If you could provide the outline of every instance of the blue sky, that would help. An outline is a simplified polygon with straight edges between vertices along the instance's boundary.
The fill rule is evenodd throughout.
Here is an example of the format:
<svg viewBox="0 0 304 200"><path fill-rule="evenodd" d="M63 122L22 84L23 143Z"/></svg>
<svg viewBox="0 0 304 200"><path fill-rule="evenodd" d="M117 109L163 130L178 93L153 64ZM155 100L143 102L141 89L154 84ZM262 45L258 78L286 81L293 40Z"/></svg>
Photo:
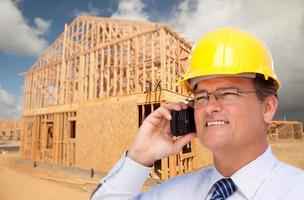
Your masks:
<svg viewBox="0 0 304 200"><path fill-rule="evenodd" d="M303 39L304 31L304 1L300 0L245 0L179 0L175 1L171 0L162 1L151 0L31 0L0 0L0 114L0 118L16 118L21 117L23 88L24 79L19 74L28 70L45 48L55 40L63 30L65 23L70 23L77 15L88 15L165 23L171 26L189 40L195 41L204 33L214 28L228 25L237 26L253 33L265 41L273 55L275 68L283 85L279 95L280 103L277 119L283 118L304 121L304 96L303 88L304 80L304 43Z"/></svg>

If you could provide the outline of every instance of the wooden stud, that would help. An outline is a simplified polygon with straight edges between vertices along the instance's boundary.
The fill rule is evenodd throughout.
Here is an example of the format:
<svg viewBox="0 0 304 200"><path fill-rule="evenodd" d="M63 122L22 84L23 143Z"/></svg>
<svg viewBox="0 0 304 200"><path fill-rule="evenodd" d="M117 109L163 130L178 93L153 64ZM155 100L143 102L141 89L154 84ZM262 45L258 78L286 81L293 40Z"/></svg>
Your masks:
<svg viewBox="0 0 304 200"><path fill-rule="evenodd" d="M100 84L100 95L99 95L101 98L104 97L104 89L105 91L104 82L104 74L105 70L104 59L105 61L104 56L104 49L101 49L101 62L100 60L101 64L100 81L101 86Z"/></svg>
<svg viewBox="0 0 304 200"><path fill-rule="evenodd" d="M119 88L119 94L122 95L123 93L123 76L124 72L123 68L124 58L123 60L124 47L124 43L123 43L121 44L120 45L120 70L119 68L120 74L120 79L119 83L120 81Z"/></svg>
<svg viewBox="0 0 304 200"><path fill-rule="evenodd" d="M151 40L151 70L152 84L152 88L149 89L153 90L153 88L155 85L155 70L154 61L155 53L154 49L155 51L154 45L154 41L155 43L154 38L154 32L151 37L152 37Z"/></svg>
<svg viewBox="0 0 304 200"><path fill-rule="evenodd" d="M126 73L127 77L126 76L127 80L127 91L126 91L128 95L130 92L130 81L131 83L130 78L130 50L131 52L130 40L127 40L127 75Z"/></svg>
<svg viewBox="0 0 304 200"><path fill-rule="evenodd" d="M89 99L93 99L94 98L94 94L95 92L94 88L95 80L94 82L95 77L95 73L96 71L95 66L96 68L95 61L95 52L91 52L93 53L90 53L90 57L89 70Z"/></svg>
<svg viewBox="0 0 304 200"><path fill-rule="evenodd" d="M106 66L107 70L106 74L107 78L106 83L106 96L109 97L110 95L110 67L111 67L110 63L111 59L110 61L111 57L111 49L109 45L107 48L107 64Z"/></svg>
<svg viewBox="0 0 304 200"><path fill-rule="evenodd" d="M145 36L143 36L142 39L143 40L142 43L143 50L142 61L143 68L142 72L143 76L143 86L142 91L145 92L146 92L146 43Z"/></svg>
<svg viewBox="0 0 304 200"><path fill-rule="evenodd" d="M135 82L134 80L135 88L134 86L135 93L139 92L139 65L138 67L139 63L138 61L139 57L139 44L138 37L135 37L135 67L134 65L135 71L134 78Z"/></svg>
<svg viewBox="0 0 304 200"><path fill-rule="evenodd" d="M118 69L117 64L117 58L118 60L117 55L118 55L117 50L117 45L114 45L114 52L113 56L114 62L113 69L114 67L113 72L114 70L113 74L114 73L113 82L114 88L113 86L114 90L113 88L113 94L111 95L116 96L117 94L117 67Z"/></svg>
<svg viewBox="0 0 304 200"><path fill-rule="evenodd" d="M168 174L169 166L168 162L169 158L163 158L161 161L161 179L166 180L169 178L169 172Z"/></svg>

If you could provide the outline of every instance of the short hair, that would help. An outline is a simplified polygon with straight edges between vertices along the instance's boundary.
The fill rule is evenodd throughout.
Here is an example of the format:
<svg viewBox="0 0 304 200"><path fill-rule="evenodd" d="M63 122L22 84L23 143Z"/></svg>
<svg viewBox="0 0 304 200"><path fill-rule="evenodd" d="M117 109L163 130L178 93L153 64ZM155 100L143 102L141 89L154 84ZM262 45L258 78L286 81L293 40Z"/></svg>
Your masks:
<svg viewBox="0 0 304 200"><path fill-rule="evenodd" d="M270 77L266 80L265 81L264 75L260 74L256 74L256 76L254 80L254 85L258 99L262 102L269 96L273 95L277 98L278 98L278 94L274 79L270 78Z"/></svg>

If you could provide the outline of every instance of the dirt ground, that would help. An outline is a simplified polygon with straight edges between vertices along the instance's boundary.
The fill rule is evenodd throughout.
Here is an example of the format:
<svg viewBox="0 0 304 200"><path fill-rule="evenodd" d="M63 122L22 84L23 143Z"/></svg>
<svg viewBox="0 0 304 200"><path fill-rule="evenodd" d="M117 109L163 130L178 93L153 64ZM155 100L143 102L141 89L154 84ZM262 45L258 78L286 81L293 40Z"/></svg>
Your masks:
<svg viewBox="0 0 304 200"><path fill-rule="evenodd" d="M36 200L34 199L45 200L61 199L68 200L78 200L89 199L91 193L96 186L101 176L96 175L92 179L88 173L87 173L46 166L38 164L38 166L34 167L32 162L20 161L18 153L11 153L7 154L0 154L0 200ZM274 153L278 158L278 159L304 169L304 141L286 140L281 140L283 141L271 142L270 144ZM144 188L147 189L150 185Z"/></svg>
<svg viewBox="0 0 304 200"><path fill-rule="evenodd" d="M290 164L302 169L304 169L304 140L281 140L274 142L270 142L271 147L274 154L278 159L282 161Z"/></svg>
<svg viewBox="0 0 304 200"><path fill-rule="evenodd" d="M89 188L84 188L80 181L76 185L77 181L73 181L76 183L66 183L64 177L59 178L65 174L63 173L54 172L54 170L42 169L40 167L34 168L28 164L24 164L20 163L18 154L7 154L3 155L0 155L0 200L37 200L35 199L43 200L63 199L65 200L78 200L89 199L91 192Z"/></svg>

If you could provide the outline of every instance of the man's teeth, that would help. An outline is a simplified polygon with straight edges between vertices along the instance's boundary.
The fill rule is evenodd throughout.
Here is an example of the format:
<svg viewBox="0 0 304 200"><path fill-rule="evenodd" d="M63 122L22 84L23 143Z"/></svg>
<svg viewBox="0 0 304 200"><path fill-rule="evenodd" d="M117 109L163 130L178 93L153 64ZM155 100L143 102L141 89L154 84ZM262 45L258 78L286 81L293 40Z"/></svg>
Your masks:
<svg viewBox="0 0 304 200"><path fill-rule="evenodd" d="M229 122L221 121L209 121L211 122L207 122L206 125L207 126L219 125L223 125L228 123Z"/></svg>

